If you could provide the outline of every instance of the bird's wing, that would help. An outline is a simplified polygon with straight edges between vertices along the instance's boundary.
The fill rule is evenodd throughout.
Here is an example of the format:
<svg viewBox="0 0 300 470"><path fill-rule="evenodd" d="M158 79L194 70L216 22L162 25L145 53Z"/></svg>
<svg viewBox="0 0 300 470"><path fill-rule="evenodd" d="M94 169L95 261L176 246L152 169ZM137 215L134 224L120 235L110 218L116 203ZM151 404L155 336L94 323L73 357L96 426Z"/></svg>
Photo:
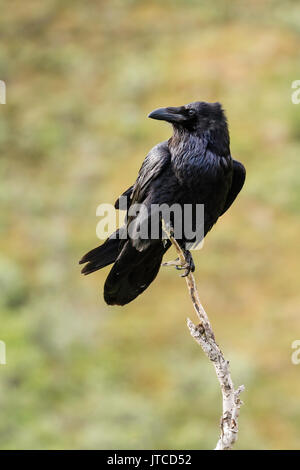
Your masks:
<svg viewBox="0 0 300 470"><path fill-rule="evenodd" d="M165 141L152 148L146 157L139 172L138 177L134 185L130 186L116 201L114 205L115 209L127 209L133 202L142 202L145 198L148 192L151 182L156 179L170 161L170 154L167 141Z"/></svg>
<svg viewBox="0 0 300 470"><path fill-rule="evenodd" d="M119 197L116 201L114 206L116 210L117 209L122 209L120 210L126 209L129 205L132 194L133 189L133 185L132 185L123 193ZM125 207L122 206L124 205Z"/></svg>
<svg viewBox="0 0 300 470"><path fill-rule="evenodd" d="M244 166L239 162L235 160L233 160L233 174L231 187L224 205L224 207L220 215L223 215L229 208L232 204L243 187L246 175L246 171Z"/></svg>
<svg viewBox="0 0 300 470"><path fill-rule="evenodd" d="M147 228L151 218L153 198L156 193L157 196L157 187L163 186L164 173L170 168L171 155L168 146L168 141L156 145L149 153L145 159L140 170L132 191L131 202L127 216L127 225L132 243L134 247L141 251L148 248L150 241L149 237L144 238L141 234L141 227ZM159 196L155 203L161 202ZM163 194L162 188L159 194Z"/></svg>
<svg viewBox="0 0 300 470"><path fill-rule="evenodd" d="M133 187L132 195L131 199L132 203L140 203L147 197L151 184L164 170L169 164L171 159L171 155L169 149L167 140L157 145L150 151L145 159L139 172L138 177Z"/></svg>

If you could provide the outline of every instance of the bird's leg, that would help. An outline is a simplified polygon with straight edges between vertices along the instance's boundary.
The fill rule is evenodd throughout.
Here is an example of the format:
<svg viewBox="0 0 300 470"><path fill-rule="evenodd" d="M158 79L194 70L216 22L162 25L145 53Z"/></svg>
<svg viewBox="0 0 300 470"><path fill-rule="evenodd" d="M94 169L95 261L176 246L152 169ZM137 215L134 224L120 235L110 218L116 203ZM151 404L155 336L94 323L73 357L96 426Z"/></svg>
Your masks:
<svg viewBox="0 0 300 470"><path fill-rule="evenodd" d="M181 245L181 248L183 256L182 255L172 261L162 263L162 266L173 266L178 270L186 269L185 270L184 274L180 276L182 277L187 277L190 272L194 272L195 268L195 264L194 264L192 256L189 250L185 249L185 247ZM174 238L174 231L172 226L166 224L166 223L163 219L162 221L162 225L163 231L167 234L169 239L172 241L172 238Z"/></svg>
<svg viewBox="0 0 300 470"><path fill-rule="evenodd" d="M176 260L163 263L162 266L176 266L174 267L178 270L186 269L185 270L184 274L181 275L181 277L186 277L190 272L194 272L195 268L195 267L192 256L189 250L182 249L184 256L184 261L177 258Z"/></svg>

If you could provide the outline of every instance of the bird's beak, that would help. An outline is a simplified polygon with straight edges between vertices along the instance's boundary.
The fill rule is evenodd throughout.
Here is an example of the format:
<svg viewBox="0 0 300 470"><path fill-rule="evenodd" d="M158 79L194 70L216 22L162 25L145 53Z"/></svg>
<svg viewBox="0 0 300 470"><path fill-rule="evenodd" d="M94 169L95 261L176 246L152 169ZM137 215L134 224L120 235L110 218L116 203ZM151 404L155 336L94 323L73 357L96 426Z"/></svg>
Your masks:
<svg viewBox="0 0 300 470"><path fill-rule="evenodd" d="M168 107L166 108L160 108L156 109L149 114L148 117L153 119L162 120L172 123L181 123L185 121L186 121L186 115L184 114L185 108L183 107Z"/></svg>

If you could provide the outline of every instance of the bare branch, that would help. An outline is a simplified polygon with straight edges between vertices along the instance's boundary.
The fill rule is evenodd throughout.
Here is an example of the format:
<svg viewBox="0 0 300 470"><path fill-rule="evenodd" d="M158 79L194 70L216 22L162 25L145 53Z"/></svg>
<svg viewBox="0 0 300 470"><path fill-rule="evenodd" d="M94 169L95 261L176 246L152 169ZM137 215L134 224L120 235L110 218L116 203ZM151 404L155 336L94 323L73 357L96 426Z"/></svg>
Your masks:
<svg viewBox="0 0 300 470"><path fill-rule="evenodd" d="M239 386L235 391L229 368L229 361L226 360L220 348L215 340L215 336L208 317L200 301L194 277L191 271L185 278L193 305L199 319L199 323L197 326L189 319L187 319L187 325L190 331L191 335L202 348L204 352L215 367L216 374L219 381L223 400L223 411L220 424L221 432L215 450L230 450L238 438L238 419L240 407L242 404L240 397L241 392L244 391L244 386ZM182 265L186 263L183 251L168 229L164 225L164 229L176 250Z"/></svg>

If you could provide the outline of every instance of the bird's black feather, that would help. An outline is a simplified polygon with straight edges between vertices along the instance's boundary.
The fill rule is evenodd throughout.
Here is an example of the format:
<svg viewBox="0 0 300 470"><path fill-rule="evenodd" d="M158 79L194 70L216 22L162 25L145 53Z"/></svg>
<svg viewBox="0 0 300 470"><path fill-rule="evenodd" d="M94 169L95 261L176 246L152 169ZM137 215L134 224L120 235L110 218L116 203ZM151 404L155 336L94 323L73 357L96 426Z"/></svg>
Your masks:
<svg viewBox="0 0 300 470"><path fill-rule="evenodd" d="M166 204L171 207L175 202L183 208L186 203L194 207L198 204L204 204L204 237L220 217L231 205L242 188L245 178L245 167L230 157L229 136L225 114L219 103L196 102L176 108L161 108L152 112L149 117L168 121L173 125L174 133L170 139L157 145L149 152L142 165L135 183L122 194L129 209L136 203L143 204L149 211L149 219L155 205ZM82 272L88 274L109 264L114 263L105 283L104 290L104 299L109 304L125 305L134 299L147 288L157 275L163 255L171 245L169 241L159 239L143 238L138 235L138 230L143 222L141 214L127 214L124 230L132 230L126 240L119 240L112 236L102 245L86 254L79 262L87 263ZM178 241L184 249L186 241L183 235ZM120 197L115 204L115 208L120 208ZM196 224L197 219L193 218L192 225Z"/></svg>

